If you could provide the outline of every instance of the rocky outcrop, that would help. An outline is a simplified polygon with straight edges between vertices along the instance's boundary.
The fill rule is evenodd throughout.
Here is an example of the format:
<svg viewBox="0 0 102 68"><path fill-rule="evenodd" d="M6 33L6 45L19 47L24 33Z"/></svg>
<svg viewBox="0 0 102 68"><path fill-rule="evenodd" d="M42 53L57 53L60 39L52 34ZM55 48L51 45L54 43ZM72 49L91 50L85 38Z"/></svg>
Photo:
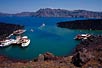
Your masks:
<svg viewBox="0 0 102 68"><path fill-rule="evenodd" d="M41 17L62 17L75 18L102 18L102 12L96 12L84 10L73 10L73 11L62 9L56 9L47 8L43 9L39 9L38 11L34 12L23 12L14 14L0 13L0 16L28 16Z"/></svg>
<svg viewBox="0 0 102 68"><path fill-rule="evenodd" d="M73 56L72 58L72 62L74 65L79 67L84 65L85 64L92 58L92 54L91 53L86 51L87 50L83 50L83 51L76 52Z"/></svg>
<svg viewBox="0 0 102 68"><path fill-rule="evenodd" d="M74 54L72 58L72 63L76 66L81 67L89 62L90 62L90 60L93 60L99 64L101 64L102 62L102 57L101 59L102 55L102 41L101 43L102 39L102 36L98 35L100 36L92 36L90 37L86 40L81 41L81 42L75 49ZM91 62L91 63L92 63L93 62Z"/></svg>
<svg viewBox="0 0 102 68"><path fill-rule="evenodd" d="M42 61L53 60L62 60L64 58L62 57L56 56L49 52L45 52L47 53L42 54L41 53L37 59L38 61Z"/></svg>
<svg viewBox="0 0 102 68"><path fill-rule="evenodd" d="M71 21L61 22L57 23L57 26L63 28L76 29L83 29L86 30L84 29L89 30L102 30L102 26L101 28L102 24L102 19L87 19L85 20L79 20Z"/></svg>

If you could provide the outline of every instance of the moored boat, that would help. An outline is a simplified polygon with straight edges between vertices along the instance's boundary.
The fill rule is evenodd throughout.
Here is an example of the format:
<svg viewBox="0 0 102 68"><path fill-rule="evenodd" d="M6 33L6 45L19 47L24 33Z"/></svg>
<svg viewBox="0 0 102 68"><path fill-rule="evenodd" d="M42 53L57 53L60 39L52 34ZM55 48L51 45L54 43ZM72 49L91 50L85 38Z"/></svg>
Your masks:
<svg viewBox="0 0 102 68"><path fill-rule="evenodd" d="M15 40L13 39L7 39L1 42L0 43L0 47L6 47L11 45Z"/></svg>
<svg viewBox="0 0 102 68"><path fill-rule="evenodd" d="M30 43L30 38L29 40L27 36L23 36L21 39L21 47L27 47Z"/></svg>
<svg viewBox="0 0 102 68"><path fill-rule="evenodd" d="M79 34L73 39L78 40L86 39L91 36L90 34Z"/></svg>
<svg viewBox="0 0 102 68"><path fill-rule="evenodd" d="M13 34L15 35L19 35L25 32L26 30L19 29L19 30L14 31Z"/></svg>

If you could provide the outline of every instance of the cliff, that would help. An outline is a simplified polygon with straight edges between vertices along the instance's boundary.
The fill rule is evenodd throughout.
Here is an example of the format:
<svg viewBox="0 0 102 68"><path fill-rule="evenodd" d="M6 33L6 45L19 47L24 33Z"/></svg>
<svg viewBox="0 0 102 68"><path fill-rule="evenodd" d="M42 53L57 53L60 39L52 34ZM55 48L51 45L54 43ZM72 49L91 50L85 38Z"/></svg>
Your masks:
<svg viewBox="0 0 102 68"><path fill-rule="evenodd" d="M76 29L81 29L94 30L102 30L102 19L89 19L85 20L79 20L71 21L61 22L57 23L57 26L63 28Z"/></svg>
<svg viewBox="0 0 102 68"><path fill-rule="evenodd" d="M102 41L101 43L102 39L102 35L97 35L99 36L92 36L87 39L80 42L80 44L78 44L74 51L74 53L72 59L72 63L76 66L81 67L83 67L88 68L86 66L92 67L92 68L96 67L97 68L101 68L102 66Z"/></svg>
<svg viewBox="0 0 102 68"><path fill-rule="evenodd" d="M62 9L56 9L47 8L43 9L39 9L38 11L34 12L23 12L14 14L0 13L0 16L28 16L41 17L62 17L75 18L102 18L102 12L97 12L85 10L73 10L73 11Z"/></svg>

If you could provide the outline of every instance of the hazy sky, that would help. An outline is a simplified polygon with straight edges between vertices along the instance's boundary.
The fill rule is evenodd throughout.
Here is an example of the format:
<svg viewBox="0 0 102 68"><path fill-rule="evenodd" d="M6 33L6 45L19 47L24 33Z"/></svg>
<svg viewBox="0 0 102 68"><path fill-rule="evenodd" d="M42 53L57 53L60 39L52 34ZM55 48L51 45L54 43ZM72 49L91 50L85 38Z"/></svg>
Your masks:
<svg viewBox="0 0 102 68"><path fill-rule="evenodd" d="M100 11L102 11L102 0L0 0L0 12L12 13L16 13L26 11L32 12L36 11L41 8L60 8L70 10L84 9L85 10Z"/></svg>

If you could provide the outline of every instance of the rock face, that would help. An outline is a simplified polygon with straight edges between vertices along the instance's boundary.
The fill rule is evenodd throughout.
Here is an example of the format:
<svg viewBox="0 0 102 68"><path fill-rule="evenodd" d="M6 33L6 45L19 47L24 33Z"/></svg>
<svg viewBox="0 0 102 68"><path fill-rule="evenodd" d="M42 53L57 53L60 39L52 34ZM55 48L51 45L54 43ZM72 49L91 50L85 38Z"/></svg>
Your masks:
<svg viewBox="0 0 102 68"><path fill-rule="evenodd" d="M41 17L63 17L76 18L102 18L102 12L96 12L84 10L75 10L71 11L63 9L56 9L47 8L43 9L39 9L38 11L34 12L23 12L14 14L0 13L0 16L28 16Z"/></svg>
<svg viewBox="0 0 102 68"><path fill-rule="evenodd" d="M72 63L76 66L80 67L84 65L85 64L87 64L90 60L94 60L94 61L98 62L98 64L102 63L102 57L101 59L102 55L102 41L101 43L102 39L102 36L93 36L89 37L87 40L81 41L81 42L75 49L74 55L73 55L72 59Z"/></svg>
<svg viewBox="0 0 102 68"><path fill-rule="evenodd" d="M40 61L53 60L61 60L63 58L61 57L56 56L49 52L44 53L46 54L40 54L37 60L39 61L40 59Z"/></svg>
<svg viewBox="0 0 102 68"><path fill-rule="evenodd" d="M102 30L102 26L101 28L102 24L102 19L88 19L86 20L77 20L73 21L61 22L57 23L57 26L63 28L76 29L81 29L94 30Z"/></svg>
<svg viewBox="0 0 102 68"><path fill-rule="evenodd" d="M84 53L84 49L82 52L80 51L74 54L72 58L72 62L74 65L79 67L82 66L89 61L92 57L91 53L90 52L86 52L86 50Z"/></svg>

